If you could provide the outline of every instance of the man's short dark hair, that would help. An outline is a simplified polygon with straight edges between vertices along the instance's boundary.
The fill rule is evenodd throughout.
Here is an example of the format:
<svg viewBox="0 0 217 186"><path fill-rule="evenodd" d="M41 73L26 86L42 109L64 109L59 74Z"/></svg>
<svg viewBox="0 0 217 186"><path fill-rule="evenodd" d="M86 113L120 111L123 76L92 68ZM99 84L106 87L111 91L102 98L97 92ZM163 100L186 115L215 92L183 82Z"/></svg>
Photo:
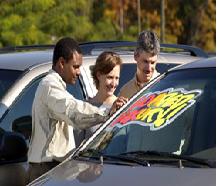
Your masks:
<svg viewBox="0 0 217 186"><path fill-rule="evenodd" d="M151 53L153 55L158 55L160 51L160 46L159 39L156 33L152 31L144 31L140 33L138 37L136 52L143 51L148 52L146 53Z"/></svg>
<svg viewBox="0 0 217 186"><path fill-rule="evenodd" d="M77 42L73 39L69 37L66 37L61 39L56 43L53 54L53 65L55 65L59 59L61 57L62 57L67 61L71 59L72 57L73 59L73 54L76 50L79 54L82 54L81 50Z"/></svg>

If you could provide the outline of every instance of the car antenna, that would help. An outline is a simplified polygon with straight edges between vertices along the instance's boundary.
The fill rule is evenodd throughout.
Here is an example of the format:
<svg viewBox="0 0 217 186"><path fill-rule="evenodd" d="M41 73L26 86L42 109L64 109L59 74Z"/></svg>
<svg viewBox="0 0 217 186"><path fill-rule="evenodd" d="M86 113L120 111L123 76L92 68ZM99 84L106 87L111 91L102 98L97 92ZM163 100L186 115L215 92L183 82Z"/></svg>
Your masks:
<svg viewBox="0 0 217 186"><path fill-rule="evenodd" d="M103 164L103 156L100 156L100 160L102 166Z"/></svg>
<svg viewBox="0 0 217 186"><path fill-rule="evenodd" d="M185 168L184 167L182 163L182 160L179 160L179 168L181 169Z"/></svg>

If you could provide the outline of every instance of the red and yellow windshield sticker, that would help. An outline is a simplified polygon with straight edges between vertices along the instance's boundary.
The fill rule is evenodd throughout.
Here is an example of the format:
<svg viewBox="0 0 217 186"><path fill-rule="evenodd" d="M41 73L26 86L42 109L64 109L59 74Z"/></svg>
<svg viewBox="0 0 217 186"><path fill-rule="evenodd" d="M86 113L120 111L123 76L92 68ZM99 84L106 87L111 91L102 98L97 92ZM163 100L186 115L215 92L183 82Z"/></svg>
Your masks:
<svg viewBox="0 0 217 186"><path fill-rule="evenodd" d="M130 107L127 111L123 113L115 120L111 123L110 127L115 127L113 126L122 127L131 124L138 124L144 126L149 126L151 130L158 130L168 125L189 108L196 102L196 98L201 95L202 91L197 89L195 90L187 91L183 89L175 89L171 88L163 91L159 91L147 94L143 96L132 105Z"/></svg>

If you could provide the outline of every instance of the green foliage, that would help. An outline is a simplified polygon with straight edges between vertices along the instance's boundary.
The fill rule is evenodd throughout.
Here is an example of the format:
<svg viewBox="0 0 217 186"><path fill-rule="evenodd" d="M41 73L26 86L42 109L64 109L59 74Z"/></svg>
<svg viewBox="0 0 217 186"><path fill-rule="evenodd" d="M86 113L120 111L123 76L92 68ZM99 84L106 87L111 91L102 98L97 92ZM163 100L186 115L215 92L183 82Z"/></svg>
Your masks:
<svg viewBox="0 0 217 186"><path fill-rule="evenodd" d="M216 27L216 17L215 19L216 4L215 0L195 0L187 1L189 0L184 0L180 2L180 7L178 11L177 12L178 19L180 19L182 27L182 31L178 34L178 42L181 43L195 45L204 49L205 50L215 52L216 38L215 39Z"/></svg>
<svg viewBox="0 0 217 186"><path fill-rule="evenodd" d="M0 25L2 25L0 29L0 45L4 46L11 45L22 45L37 44L45 42L48 42L46 33L39 29L40 27L40 21L43 15L43 12L48 10L51 6L55 5L55 0L22 0L24 1L19 1L1 2L0 5L2 7L3 11L0 12L0 17L3 17L0 20Z"/></svg>
<svg viewBox="0 0 217 186"><path fill-rule="evenodd" d="M92 32L90 34L91 38L90 39L91 41L106 40L114 40L112 39L116 37L116 30L112 22L110 21L112 20L107 19L103 19L99 21L98 21L94 27L93 28Z"/></svg>
<svg viewBox="0 0 217 186"><path fill-rule="evenodd" d="M135 41L138 34L138 22L137 1L125 0L120 1L114 0L25 0L1 0L0 5L1 9L0 14L0 46L18 45L45 44L55 43L60 38L66 36L70 36L81 42L101 40L130 40ZM165 0L165 14L166 18L165 31L165 39L167 43L178 43L196 45L208 51L215 51L216 40L215 36L216 30L216 4L215 0L179 0L175 1L169 0ZM140 0L141 6L141 29L150 29L155 31L160 37L160 0ZM123 17L123 23L121 21Z"/></svg>

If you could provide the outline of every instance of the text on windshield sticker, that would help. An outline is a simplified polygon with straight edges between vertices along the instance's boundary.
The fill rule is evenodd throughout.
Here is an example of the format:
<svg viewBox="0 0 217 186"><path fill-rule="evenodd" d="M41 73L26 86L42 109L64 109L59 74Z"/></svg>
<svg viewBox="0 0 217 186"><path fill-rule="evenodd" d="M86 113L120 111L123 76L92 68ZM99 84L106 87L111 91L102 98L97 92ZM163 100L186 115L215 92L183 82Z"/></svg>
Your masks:
<svg viewBox="0 0 217 186"><path fill-rule="evenodd" d="M121 127L125 126L129 124L137 124L145 126L149 126L151 130L158 130L166 126L176 119L181 114L195 103L198 96L201 95L202 91L197 89L198 90L187 91L183 89L175 89L171 88L163 91L159 91L147 94L143 96L132 105L130 107L127 111L121 114L110 126L112 127L116 126Z"/></svg>

